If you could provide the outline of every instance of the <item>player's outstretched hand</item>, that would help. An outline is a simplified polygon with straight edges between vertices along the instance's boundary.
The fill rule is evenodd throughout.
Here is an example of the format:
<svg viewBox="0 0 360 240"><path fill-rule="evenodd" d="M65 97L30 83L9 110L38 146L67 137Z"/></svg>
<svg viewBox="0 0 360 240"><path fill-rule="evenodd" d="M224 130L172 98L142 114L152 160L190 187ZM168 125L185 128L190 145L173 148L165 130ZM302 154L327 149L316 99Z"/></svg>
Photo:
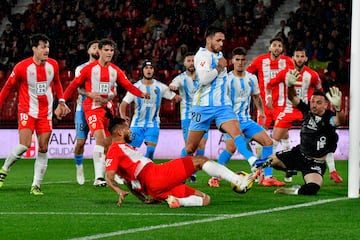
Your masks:
<svg viewBox="0 0 360 240"><path fill-rule="evenodd" d="M120 207L122 204L125 198L125 197L130 193L126 191L122 191L119 195L119 199L117 205Z"/></svg>
<svg viewBox="0 0 360 240"><path fill-rule="evenodd" d="M60 120L72 111L70 109L65 103L59 103L57 107L54 112L56 117Z"/></svg>
<svg viewBox="0 0 360 240"><path fill-rule="evenodd" d="M301 82L297 82L297 81L300 77L300 73L295 69L294 70L290 70L287 72L285 77L287 86L290 87L294 86L295 85L301 85Z"/></svg>
<svg viewBox="0 0 360 240"><path fill-rule="evenodd" d="M330 91L326 93L326 96L327 98L334 107L337 112L341 111L341 107L342 93L337 87L332 87L328 90Z"/></svg>

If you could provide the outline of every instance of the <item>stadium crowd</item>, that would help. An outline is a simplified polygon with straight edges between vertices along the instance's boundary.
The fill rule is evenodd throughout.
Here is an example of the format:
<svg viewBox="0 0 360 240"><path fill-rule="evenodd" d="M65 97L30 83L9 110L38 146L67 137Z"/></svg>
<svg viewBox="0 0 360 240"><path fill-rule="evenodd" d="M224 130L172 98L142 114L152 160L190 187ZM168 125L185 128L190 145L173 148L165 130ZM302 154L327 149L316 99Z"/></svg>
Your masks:
<svg viewBox="0 0 360 240"><path fill-rule="evenodd" d="M141 1L101 0L33 0L24 13L11 14L10 8L18 1L1 1L0 21L6 15L10 22L0 36L0 88L4 84L13 67L16 63L32 54L28 38L35 33L44 33L52 40L50 56L59 62L62 83L66 87L72 79L74 70L78 64L87 60L86 44L94 39L111 38L117 43L117 55L114 60L115 64L125 71L132 82L140 78L140 68L144 59L152 59L156 66L157 78L167 84L184 68L183 63L186 53L196 51L203 42L205 29L210 25L225 28L227 41L224 47L224 55L229 58L232 49L239 45L249 49L264 28L273 18L273 14L282 1L225 0L219 7L214 0L190 0L184 1L152 0ZM350 54L350 31L351 9L350 1L338 0L300 0L298 10L290 12L285 24L289 29L285 32L282 27L274 34L282 37L285 42L285 54L290 56L297 46L303 46L308 50L309 63L318 70L325 86L340 84L348 86ZM8 98L8 107L0 114L2 119L14 120L12 98ZM164 110L164 116L171 119L164 119L164 123L174 123L179 121L179 114L168 114ZM72 117L68 117L68 124L72 124Z"/></svg>

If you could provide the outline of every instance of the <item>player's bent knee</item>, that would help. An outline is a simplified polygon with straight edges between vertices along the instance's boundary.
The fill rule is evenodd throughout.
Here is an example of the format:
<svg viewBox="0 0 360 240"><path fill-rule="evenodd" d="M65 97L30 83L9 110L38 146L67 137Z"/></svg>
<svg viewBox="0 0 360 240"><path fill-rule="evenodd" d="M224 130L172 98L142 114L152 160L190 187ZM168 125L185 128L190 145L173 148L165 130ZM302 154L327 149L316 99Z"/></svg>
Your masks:
<svg viewBox="0 0 360 240"><path fill-rule="evenodd" d="M320 185L316 184L317 183L309 182L311 183L307 183L303 185L302 185L298 192L299 195L316 195L320 188Z"/></svg>
<svg viewBox="0 0 360 240"><path fill-rule="evenodd" d="M211 201L210 200L210 196L206 194L204 194L203 199L203 206L205 206L209 205Z"/></svg>

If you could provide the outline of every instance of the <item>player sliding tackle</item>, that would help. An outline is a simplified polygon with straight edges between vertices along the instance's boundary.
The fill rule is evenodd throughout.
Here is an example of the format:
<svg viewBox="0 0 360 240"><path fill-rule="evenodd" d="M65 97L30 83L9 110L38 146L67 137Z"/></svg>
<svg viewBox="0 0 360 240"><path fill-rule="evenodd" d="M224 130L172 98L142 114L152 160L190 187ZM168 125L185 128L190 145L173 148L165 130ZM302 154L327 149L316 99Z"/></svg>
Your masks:
<svg viewBox="0 0 360 240"><path fill-rule="evenodd" d="M111 120L108 128L111 134L112 142L106 157L106 178L108 186L118 194L118 206L121 206L125 198L130 193L120 188L114 179L116 173L124 179L130 191L144 203L149 203L166 200L170 208L177 208L181 206L205 206L210 204L210 196L198 190L192 188L184 183L195 171L203 170L211 176L219 177L238 186L240 190L245 191L253 182L255 178L255 174L251 174L244 176L240 176L223 166L202 156L189 156L172 160L161 164L156 164L148 158L144 157L137 149L129 145L131 141L131 132L127 123L124 119L119 118ZM261 167L271 164L269 159L258 166Z"/></svg>

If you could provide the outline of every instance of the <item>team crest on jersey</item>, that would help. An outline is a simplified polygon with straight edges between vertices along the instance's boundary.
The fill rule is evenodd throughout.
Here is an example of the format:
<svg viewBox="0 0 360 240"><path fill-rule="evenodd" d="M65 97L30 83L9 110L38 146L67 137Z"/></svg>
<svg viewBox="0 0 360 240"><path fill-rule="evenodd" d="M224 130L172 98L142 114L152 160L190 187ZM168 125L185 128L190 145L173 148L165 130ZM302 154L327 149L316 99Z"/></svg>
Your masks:
<svg viewBox="0 0 360 240"><path fill-rule="evenodd" d="M91 126L94 130L96 127L96 123L92 123Z"/></svg>
<svg viewBox="0 0 360 240"><path fill-rule="evenodd" d="M157 89L154 89L154 93L157 94L158 93Z"/></svg>
<svg viewBox="0 0 360 240"><path fill-rule="evenodd" d="M26 126L27 122L26 120L22 120L21 123L22 126Z"/></svg>
<svg viewBox="0 0 360 240"><path fill-rule="evenodd" d="M286 66L286 61L282 59L280 59L279 62L279 67L280 69L284 69Z"/></svg>
<svg viewBox="0 0 360 240"><path fill-rule="evenodd" d="M316 122L313 118L309 118L311 119L308 121L307 127L310 129L317 130L317 126Z"/></svg>

